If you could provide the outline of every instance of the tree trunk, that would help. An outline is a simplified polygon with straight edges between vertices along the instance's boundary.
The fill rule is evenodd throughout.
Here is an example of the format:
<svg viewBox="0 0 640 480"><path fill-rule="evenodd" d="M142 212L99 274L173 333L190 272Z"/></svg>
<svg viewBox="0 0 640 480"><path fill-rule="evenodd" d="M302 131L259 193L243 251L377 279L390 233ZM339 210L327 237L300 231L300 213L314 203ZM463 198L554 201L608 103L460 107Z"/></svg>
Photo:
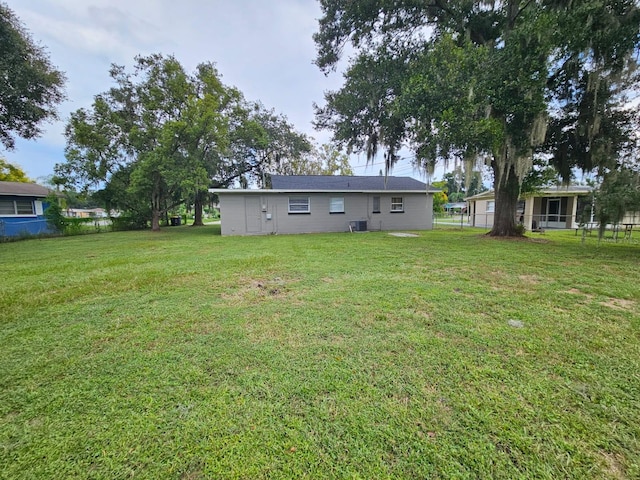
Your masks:
<svg viewBox="0 0 640 480"><path fill-rule="evenodd" d="M153 207L152 212L152 231L160 231L160 222L161 212Z"/></svg>
<svg viewBox="0 0 640 480"><path fill-rule="evenodd" d="M194 207L194 221L192 226L204 226L203 219L203 205L205 196L205 192L197 192L195 196Z"/></svg>
<svg viewBox="0 0 640 480"><path fill-rule="evenodd" d="M499 162L493 161L494 179L495 205L493 226L488 235L500 237L521 236L516 230L516 221L517 205L520 192L520 183L513 164L510 162Z"/></svg>
<svg viewBox="0 0 640 480"><path fill-rule="evenodd" d="M158 178L154 178L154 182L153 189L151 195L152 227L152 231L160 231L160 220L162 213L161 205L160 182Z"/></svg>

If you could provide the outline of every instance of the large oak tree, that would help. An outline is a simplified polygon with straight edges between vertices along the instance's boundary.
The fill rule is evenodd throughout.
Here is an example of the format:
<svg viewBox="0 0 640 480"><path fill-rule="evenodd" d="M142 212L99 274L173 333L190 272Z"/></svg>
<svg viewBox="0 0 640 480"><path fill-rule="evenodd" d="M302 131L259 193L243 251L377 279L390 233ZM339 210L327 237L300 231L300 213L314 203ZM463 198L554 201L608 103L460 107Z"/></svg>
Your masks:
<svg viewBox="0 0 640 480"><path fill-rule="evenodd" d="M66 129L67 144L66 163L56 166L56 173L80 186L100 185L112 193L110 198L127 210L134 210L143 215L148 211L153 230L159 230L161 217L177 198L183 181L203 176L202 171L183 161L179 154L180 134L187 126L182 123L182 116L192 103L193 86L187 74L175 58L154 55L137 58L134 73L128 73L122 66L113 66L110 73L116 85L107 92L97 95L91 109L80 109L72 114Z"/></svg>
<svg viewBox="0 0 640 480"><path fill-rule="evenodd" d="M202 210L210 187L224 187L251 177L258 183L271 164L286 162L309 150L310 145L305 136L298 133L285 120L257 103L247 102L238 90L224 85L214 65L210 63L199 64L193 74L188 74L174 57L156 54L146 57L137 57L133 74L121 66L113 66L110 73L115 85L109 91L96 95L91 108L82 108L72 114L66 129L67 145L65 162L54 167L57 175L76 188L100 188L98 195L109 209L118 208L132 214L144 223L151 219L152 230L159 230L162 216L182 202L195 207L195 225L202 225Z"/></svg>
<svg viewBox="0 0 640 480"><path fill-rule="evenodd" d="M327 72L336 67L346 47L353 52L342 89L326 94L326 105L317 109L317 126L332 129L335 139L352 150L363 151L372 159L382 147L387 167L393 166L402 147L412 148L418 165L429 168L437 161L454 159L470 166L481 160L492 166L496 196L495 219L490 235L503 236L517 235L515 213L522 180L531 168L535 154L547 153L567 181L574 166L587 170L614 163L630 134L629 111L624 111L625 93L639 85L633 71L638 61L640 13L635 0L539 0L472 1L464 0L371 0L359 2L348 0L320 0L323 13L315 39L318 46L317 66Z"/></svg>

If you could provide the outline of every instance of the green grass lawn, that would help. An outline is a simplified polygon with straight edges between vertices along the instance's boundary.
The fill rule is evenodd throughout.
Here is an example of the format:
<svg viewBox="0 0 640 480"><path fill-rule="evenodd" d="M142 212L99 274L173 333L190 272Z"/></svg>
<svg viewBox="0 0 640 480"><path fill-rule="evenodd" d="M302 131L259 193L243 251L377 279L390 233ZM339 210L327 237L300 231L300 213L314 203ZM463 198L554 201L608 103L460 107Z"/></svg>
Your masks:
<svg viewBox="0 0 640 480"><path fill-rule="evenodd" d="M397 238L384 233L243 237L219 237L219 225L201 228L175 227L159 232L125 232L0 244L0 478L156 479L253 478L640 478L640 245L588 239L583 245L573 232L550 232L527 241L490 240L474 229L421 232L418 238Z"/></svg>

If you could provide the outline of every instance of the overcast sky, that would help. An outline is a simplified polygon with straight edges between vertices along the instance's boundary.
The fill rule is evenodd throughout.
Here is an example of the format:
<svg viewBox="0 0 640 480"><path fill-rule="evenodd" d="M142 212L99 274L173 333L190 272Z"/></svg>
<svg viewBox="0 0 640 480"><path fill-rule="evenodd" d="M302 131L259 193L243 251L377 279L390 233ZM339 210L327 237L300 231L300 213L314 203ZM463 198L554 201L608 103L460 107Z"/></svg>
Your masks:
<svg viewBox="0 0 640 480"><path fill-rule="evenodd" d="M108 72L109 66L114 63L131 67L135 56L154 53L173 54L189 72L202 62L215 62L225 84L238 87L248 100L261 101L265 106L285 115L298 130L312 136L321 143L330 141L330 132L315 132L311 124L313 117L313 102L323 104L323 92L341 87L342 75L338 73L326 77L313 63L316 53L313 37L321 11L316 0L8 0L8 4L37 41L46 47L53 64L67 74L66 92L68 99L60 107L61 121L45 125L46 131L42 137L29 141L19 140L15 152L0 151L10 162L20 165L31 178L38 179L52 174L54 165L64 161L64 126L70 112L91 105L94 96L112 87ZM364 157L353 156L351 162L356 175L377 175L382 165L376 164L366 167ZM394 167L393 175L414 177L425 180L406 160Z"/></svg>

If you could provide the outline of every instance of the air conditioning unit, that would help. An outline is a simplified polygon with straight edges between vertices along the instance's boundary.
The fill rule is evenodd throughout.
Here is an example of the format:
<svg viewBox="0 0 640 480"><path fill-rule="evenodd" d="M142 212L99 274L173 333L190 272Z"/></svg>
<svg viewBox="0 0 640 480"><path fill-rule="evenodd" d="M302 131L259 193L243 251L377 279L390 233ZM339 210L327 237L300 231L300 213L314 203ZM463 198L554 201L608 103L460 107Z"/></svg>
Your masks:
<svg viewBox="0 0 640 480"><path fill-rule="evenodd" d="M350 222L350 224L352 231L367 231L367 221L365 220L362 220L358 221L354 221Z"/></svg>

